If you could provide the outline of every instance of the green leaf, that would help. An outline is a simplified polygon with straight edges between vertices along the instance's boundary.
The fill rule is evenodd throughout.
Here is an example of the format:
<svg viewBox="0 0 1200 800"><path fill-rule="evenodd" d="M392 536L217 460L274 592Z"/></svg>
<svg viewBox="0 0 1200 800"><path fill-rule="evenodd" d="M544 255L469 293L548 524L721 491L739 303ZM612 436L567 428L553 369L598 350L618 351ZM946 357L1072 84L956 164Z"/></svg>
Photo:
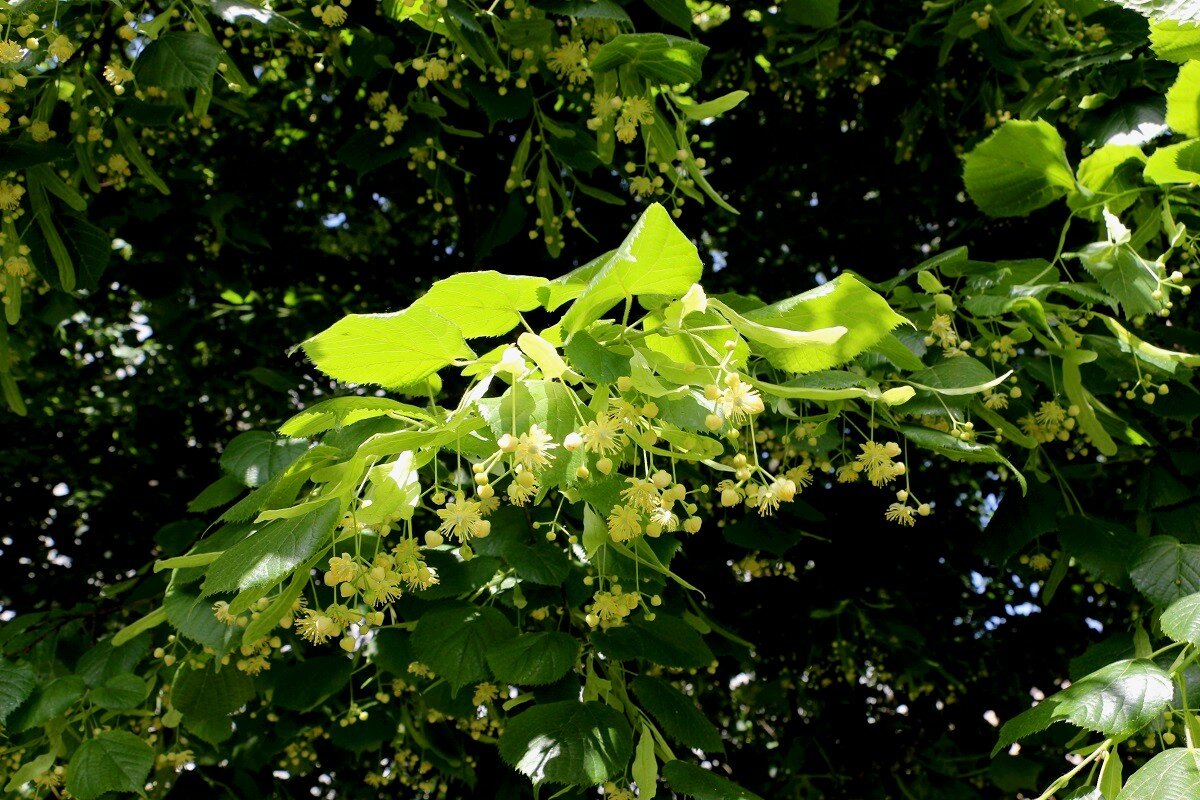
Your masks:
<svg viewBox="0 0 1200 800"><path fill-rule="evenodd" d="M707 770L692 764L678 760L666 762L661 773L664 779L674 792L699 800L762 800L759 796L742 788L736 784Z"/></svg>
<svg viewBox="0 0 1200 800"><path fill-rule="evenodd" d="M273 586L315 554L323 542L330 540L333 529L340 516L340 502L331 500L308 512L294 518L274 520L263 525L248 537L226 550L219 559L209 567L203 586L203 595Z"/></svg>
<svg viewBox="0 0 1200 800"><path fill-rule="evenodd" d="M837 24L840 11L840 0L787 0L783 5L783 14L786 19L799 25L811 28L820 29L828 28Z"/></svg>
<svg viewBox="0 0 1200 800"><path fill-rule="evenodd" d="M197 584L184 584L174 578L163 597L163 609L171 626L182 636L200 644L211 647L221 655L228 651L239 629L219 621L214 615L212 602L202 597Z"/></svg>
<svg viewBox="0 0 1200 800"><path fill-rule="evenodd" d="M655 753L655 740L649 725L643 722L641 728L641 733L638 739L631 771L631 775L637 786L639 800L653 800L657 792L658 762Z"/></svg>
<svg viewBox="0 0 1200 800"><path fill-rule="evenodd" d="M154 750L139 737L126 731L107 731L81 743L71 758L67 770L66 788L77 800L93 800L108 792L141 793L154 762Z"/></svg>
<svg viewBox="0 0 1200 800"><path fill-rule="evenodd" d="M187 510L191 513L203 513L224 506L236 498L244 491L245 487L241 480L228 475L223 475L210 484L188 503Z"/></svg>
<svg viewBox="0 0 1200 800"><path fill-rule="evenodd" d="M993 446L973 441L964 441L947 433L912 425L902 425L898 428L905 438L922 448L929 450L956 461L979 463L994 463L1006 465L1012 472L1024 490L1027 484L1021 473Z"/></svg>
<svg viewBox="0 0 1200 800"><path fill-rule="evenodd" d="M1080 161L1076 174L1078 182L1086 191L1071 195L1068 199L1068 204L1073 210L1082 211L1091 219L1099 219L1103 206L1116 213L1122 211L1136 200L1135 190L1142 185L1142 173L1147 158L1138 146L1123 144L1106 144Z"/></svg>
<svg viewBox="0 0 1200 800"><path fill-rule="evenodd" d="M1098 313L1097 316L1117 341L1122 352L1131 354L1144 363L1169 374L1175 374L1177 366L1192 368L1200 367L1200 356L1188 353L1164 349L1150 344L1137 337L1111 317Z"/></svg>
<svg viewBox="0 0 1200 800"><path fill-rule="evenodd" d="M368 470L369 486L363 496L361 505L356 515L359 524L372 525L399 520L410 520L420 498L419 468L429 461L429 455L419 456L412 451L404 451L391 462L379 465Z"/></svg>
<svg viewBox="0 0 1200 800"><path fill-rule="evenodd" d="M1076 190L1074 174L1066 158L1064 142L1054 127L1043 121L1012 120L1004 124L965 157L964 180L968 194L980 209L990 216L1022 216Z"/></svg>
<svg viewBox="0 0 1200 800"><path fill-rule="evenodd" d="M61 715L77 703L83 696L86 690L85 682L79 675L66 675L38 687L27 702L12 716L8 723L9 731L20 732L40 726L52 719Z"/></svg>
<svg viewBox="0 0 1200 800"><path fill-rule="evenodd" d="M1139 659L1119 661L1108 665L1076 682L1066 689L1044 700L1036 706L1011 719L1002 726L993 756L1015 742L1042 730L1059 721L1067 721L1079 727L1095 731L1111 738L1126 738L1154 720L1172 701L1174 688L1171 676L1151 661Z"/></svg>
<svg viewBox="0 0 1200 800"><path fill-rule="evenodd" d="M679 106L687 118L695 120L702 120L716 117L736 107L750 94L745 90L736 90L720 97L703 103L690 103Z"/></svg>
<svg viewBox="0 0 1200 800"><path fill-rule="evenodd" d="M608 658L615 660L630 660L641 659L667 667L684 668L700 668L709 666L715 657L698 633L680 618L659 613L653 621L639 619L627 625L593 632L591 638L598 650Z"/></svg>
<svg viewBox="0 0 1200 800"><path fill-rule="evenodd" d="M1200 26L1193 23L1183 24L1170 20L1162 20L1152 23L1150 30L1150 43L1153 50L1159 58L1181 64L1193 59L1200 58Z"/></svg>
<svg viewBox="0 0 1200 800"><path fill-rule="evenodd" d="M999 377L994 376L990 369L980 362L968 355L946 359L924 370L912 374L906 379L908 383L918 388L949 396L957 396L977 393L999 385L1010 375L1011 371Z"/></svg>
<svg viewBox="0 0 1200 800"><path fill-rule="evenodd" d="M633 752L632 732L622 715L603 703L566 701L538 705L510 720L499 740L499 751L503 759L537 784L550 783L578 786L595 786L617 777L626 769Z"/></svg>
<svg viewBox="0 0 1200 800"><path fill-rule="evenodd" d="M506 433L518 435L527 431L536 424L549 434L559 446L550 452L551 464L543 471L541 481L545 487L573 477L574 470L583 463L585 458L582 448L572 453L561 446L565 437L574 430L577 421L575 404L571 396L572 391L560 382L530 379L518 382L508 389L501 398L481 400L478 404L480 412L497 438Z"/></svg>
<svg viewBox="0 0 1200 800"><path fill-rule="evenodd" d="M675 224L666 210L657 203L648 207L619 248L595 270L561 321L562 329L568 336L588 326L621 301L644 295L666 296L673 299L684 295L701 275L702 265L696 248Z"/></svg>
<svg viewBox="0 0 1200 800"><path fill-rule="evenodd" d="M501 612L493 608L462 605L432 610L423 615L418 622L411 639L414 658L427 665L440 677L445 678L455 691L466 685L488 680L487 653L498 645L515 637L517 632Z"/></svg>
<svg viewBox="0 0 1200 800"><path fill-rule="evenodd" d="M530 311L539 305L538 290L549 282L545 278L505 275L492 270L457 274L437 282L412 306L428 308L457 326L465 339L505 335L520 323L520 312Z"/></svg>
<svg viewBox="0 0 1200 800"><path fill-rule="evenodd" d="M1163 612L1160 621L1163 634L1177 642L1188 642L1193 644L1200 645L1200 593L1186 596L1174 602Z"/></svg>
<svg viewBox="0 0 1200 800"><path fill-rule="evenodd" d="M1200 136L1200 61L1190 61L1182 66L1175 81L1167 93L1167 104L1166 123L1175 132L1191 137Z"/></svg>
<svg viewBox="0 0 1200 800"><path fill-rule="evenodd" d="M1185 184L1189 185L1200 183L1200 141L1190 140L1184 142L1157 148L1150 156L1146 163L1143 173L1145 179L1159 185Z"/></svg>
<svg viewBox="0 0 1200 800"><path fill-rule="evenodd" d="M4 788L5 791L15 793L14 796L23 796L18 791L23 786L35 778L49 771L56 760L56 753L48 752L22 764L14 773Z"/></svg>
<svg viewBox="0 0 1200 800"><path fill-rule="evenodd" d="M804 331L762 324L742 316L719 300L710 297L709 306L726 319L735 330L748 340L764 350L773 363L778 363L781 367L796 360L797 352L808 353L812 350L836 344L848 331L846 327L840 325Z"/></svg>
<svg viewBox="0 0 1200 800"><path fill-rule="evenodd" d="M1097 357L1093 351L1075 349L1066 352L1063 356L1062 363L1063 386L1069 401L1080 409L1077 419L1081 432L1092 440L1101 454L1111 456L1117 453L1117 446L1096 416L1093 406L1094 399L1083 386L1080 365L1088 363Z"/></svg>
<svg viewBox="0 0 1200 800"><path fill-rule="evenodd" d="M745 312L743 316L752 323L795 331L814 331L843 327L847 331L833 342L783 349L767 347L761 352L774 366L795 373L825 370L846 362L878 344L892 329L907 321L889 306L886 300L852 275L842 274L833 280L811 290L778 303Z"/></svg>
<svg viewBox="0 0 1200 800"><path fill-rule="evenodd" d="M229 443L219 459L221 468L248 487L259 487L281 474L309 448L309 442L301 439L280 439L268 431L249 431L238 435Z"/></svg>
<svg viewBox="0 0 1200 800"><path fill-rule="evenodd" d="M317 707L325 700L341 691L350 681L354 667L354 661L343 654L312 657L302 662L272 669L274 684L273 695L275 703L282 708L297 711L309 711Z"/></svg>
<svg viewBox="0 0 1200 800"><path fill-rule="evenodd" d="M141 635L120 643L115 636L99 643L82 656L76 664L75 671L86 683L89 687L99 686L114 675L131 672L148 652L149 646L149 636Z"/></svg>
<svg viewBox="0 0 1200 800"><path fill-rule="evenodd" d="M646 0L646 2L661 18L686 32L690 30L692 22L692 14L688 6L687 0Z"/></svg>
<svg viewBox="0 0 1200 800"><path fill-rule="evenodd" d="M0 663L0 724L4 723L12 712L29 698L37 684L34 672L28 665L16 665L4 663Z"/></svg>
<svg viewBox="0 0 1200 800"><path fill-rule="evenodd" d="M475 357L457 327L437 313L418 305L403 311L387 314L350 314L302 344L302 348L318 369L339 381L397 387L412 385L459 359L469 359Z"/></svg>
<svg viewBox="0 0 1200 800"><path fill-rule="evenodd" d="M692 39L659 33L642 33L638 34L619 34L602 46L590 63L593 72L602 73L626 66L649 81L667 85L694 84L702 77L701 64L709 48Z"/></svg>
<svg viewBox="0 0 1200 800"><path fill-rule="evenodd" d="M555 682L569 671L576 663L580 650L580 644L574 636L557 632L538 632L520 635L498 645L487 652L487 662L496 678L503 682L519 685L543 685Z"/></svg>
<svg viewBox="0 0 1200 800"><path fill-rule="evenodd" d="M242 641L248 644L255 643L276 627L285 616L291 614L294 602L300 596L308 582L308 573L304 570L298 570L286 588L281 591L261 613L257 618L252 618L243 632Z"/></svg>
<svg viewBox="0 0 1200 800"><path fill-rule="evenodd" d="M309 437L336 428L341 428L369 419L386 416L390 416L430 422L434 421L426 410L387 398L367 396L347 396L327 400L308 407L291 418L278 429L282 435L294 437Z"/></svg>
<svg viewBox="0 0 1200 800"><path fill-rule="evenodd" d="M1121 758L1114 747L1105 757L1104 764L1099 781L1098 788L1101 794L1101 800L1116 800L1121 791L1123 783L1122 764Z"/></svg>
<svg viewBox="0 0 1200 800"><path fill-rule="evenodd" d="M1158 268L1156 264L1143 258L1128 244L1112 244L1108 242L1096 242L1075 253L1084 267L1111 297L1118 301L1126 315L1133 317L1155 313L1162 305L1162 301L1154 299L1153 293L1158 287L1157 278Z"/></svg>
<svg viewBox="0 0 1200 800"><path fill-rule="evenodd" d="M135 61L133 67L138 83L143 86L154 86L166 89L177 89L207 87L215 75L223 50L213 39L199 32L173 31L162 35L148 44Z"/></svg>
<svg viewBox="0 0 1200 800"><path fill-rule="evenodd" d="M187 718L193 718L197 720L222 719L242 707L255 696L254 685L249 677L231 665L217 669L220 664L210 664L198 669L181 669L174 681L171 697L173 706Z"/></svg>
<svg viewBox="0 0 1200 800"><path fill-rule="evenodd" d="M1169 20L1177 22L1200 22L1200 0L1111 0L1116 4L1155 20Z"/></svg>
<svg viewBox="0 0 1200 800"><path fill-rule="evenodd" d="M369 642L367 654L372 662L381 669L396 676L408 676L408 666L414 661L410 644L411 636L408 632L397 628L381 628Z"/></svg>
<svg viewBox="0 0 1200 800"><path fill-rule="evenodd" d="M1178 748L1160 752L1133 774L1118 797L1118 800L1181 800L1188 798L1200 797L1200 751L1189 748Z"/></svg>
<svg viewBox="0 0 1200 800"><path fill-rule="evenodd" d="M96 705L102 708L112 710L128 710L136 707L147 697L151 685L135 674L127 673L114 676L101 686L92 689L89 696Z"/></svg>
<svg viewBox="0 0 1200 800"><path fill-rule="evenodd" d="M1136 588L1156 605L1167 606L1182 598L1200 591L1200 544L1182 544L1175 538L1168 536L1155 536L1146 541L1139 550L1130 569L1130 576Z"/></svg>
<svg viewBox="0 0 1200 800"><path fill-rule="evenodd" d="M684 694L667 681L659 678L644 675L632 680L631 687L639 703L657 722L665 735L688 747L710 753L719 753L725 751L719 731L698 708L695 701Z"/></svg>

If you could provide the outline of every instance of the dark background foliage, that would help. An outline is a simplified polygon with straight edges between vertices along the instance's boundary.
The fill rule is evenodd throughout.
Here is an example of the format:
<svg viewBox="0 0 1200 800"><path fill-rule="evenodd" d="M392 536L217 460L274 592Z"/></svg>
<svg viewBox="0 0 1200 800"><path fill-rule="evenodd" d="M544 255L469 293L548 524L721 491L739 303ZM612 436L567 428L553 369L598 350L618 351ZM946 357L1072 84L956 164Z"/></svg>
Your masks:
<svg viewBox="0 0 1200 800"><path fill-rule="evenodd" d="M524 236L525 207L501 191L508 162L486 143L464 145L454 157L474 181L458 191L460 225L452 227L410 199L423 191L401 159L360 175L333 156L353 133L350 90L303 102L260 94L250 118L221 112L201 156L164 142L174 164L171 197L117 193L92 210L130 244L87 297L43 296L13 338L28 358L28 418L3 418L0 530L3 556L0 607L7 613L73 605L85 630L95 624L96 587L130 578L143 584L132 596L150 598L162 585L142 568L152 547L173 551L208 520L185 512L186 502L214 479L220 446L242 430L272 426L330 385L288 349L348 312L399 309L437 278L474 267L550 276L570 267ZM758 647L754 662L732 647L714 679L702 684L731 740L727 759L741 783L766 797L999 798L1036 786L1040 761L988 760L995 732L984 716L1026 708L1031 685L1050 693L1068 660L1126 624L1133 600L1114 587L1099 595L1087 570L1072 570L1048 604L1036 589L1043 576L1004 556L1057 549L1052 537L1026 548L1062 502L1055 487L1038 486L1022 513L978 467L941 463L922 468L925 491L936 491L937 517L914 530L890 526L856 487L814 487L815 502L755 533L783 543L760 559L794 564L796 573L742 580L730 565L751 552L714 527L691 541L677 569L706 591L711 616ZM751 99L706 130L717 185L742 214L689 205L680 222L711 265L706 286L774 298L802 290L845 269L882 281L939 250L966 244L979 258L1018 258L1054 252L1059 218L1046 211L1018 221L987 221L962 197L960 152L986 132L985 116L1018 107L1041 77L1053 76L1078 148L1087 144L1089 119L1071 103L1103 86L1122 97L1159 91L1171 76L1139 56L1058 77L1069 54L1031 36L1030 52L1011 53L991 35L959 45L939 64L944 22L913 3L860 2L837 31L818 34L737 14L702 38L713 49L706 67L706 94L745 87ZM1068 475L1083 507L1127 517L1140 508L1139 465L1109 464ZM638 210L585 200L579 214L595 242L573 230L567 252L580 263L620 238ZM233 768L180 781L177 796L200 794L218 780L242 795L306 795L308 787ZM1182 482L1195 473L1177 460L1155 466ZM505 769L488 761L477 791L491 795L489 771ZM503 123L490 136L515 136L520 127ZM1184 500L1172 499L1154 513L1177 513ZM1119 18L1136 31L1139 18Z"/></svg>

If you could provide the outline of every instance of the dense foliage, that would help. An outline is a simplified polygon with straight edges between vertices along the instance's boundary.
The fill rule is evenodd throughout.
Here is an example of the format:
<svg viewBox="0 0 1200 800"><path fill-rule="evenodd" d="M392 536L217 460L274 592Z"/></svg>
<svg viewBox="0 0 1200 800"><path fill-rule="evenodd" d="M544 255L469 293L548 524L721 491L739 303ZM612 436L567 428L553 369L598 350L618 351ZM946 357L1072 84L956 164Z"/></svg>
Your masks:
<svg viewBox="0 0 1200 800"><path fill-rule="evenodd" d="M193 796L643 797L1174 798L1200 795L1200 548L1193 374L1200 350L1188 296L1200 221L1200 5L1179 0L722 4L675 0L386 0L378 4L19 2L4 9L0 50L1 382L7 407L0 613L0 786L15 797Z"/></svg>

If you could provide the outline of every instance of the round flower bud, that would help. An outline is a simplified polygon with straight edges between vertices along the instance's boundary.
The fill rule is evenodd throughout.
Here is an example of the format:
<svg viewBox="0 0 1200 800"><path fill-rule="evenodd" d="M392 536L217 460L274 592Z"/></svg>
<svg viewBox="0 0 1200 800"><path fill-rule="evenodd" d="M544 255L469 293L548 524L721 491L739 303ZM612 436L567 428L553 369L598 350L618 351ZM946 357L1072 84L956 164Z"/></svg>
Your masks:
<svg viewBox="0 0 1200 800"><path fill-rule="evenodd" d="M609 458L605 457L598 460L596 464L597 468L605 475L610 474L614 466L612 460Z"/></svg>
<svg viewBox="0 0 1200 800"><path fill-rule="evenodd" d="M501 436L497 441L497 445L502 452L511 453L516 450L518 443L517 438L507 433Z"/></svg>
<svg viewBox="0 0 1200 800"><path fill-rule="evenodd" d="M721 429L724 423L720 416L713 414L708 414L705 419L705 426L711 431L717 431Z"/></svg>
<svg viewBox="0 0 1200 800"><path fill-rule="evenodd" d="M563 441L563 447L568 451L572 452L578 449L583 443L582 436L577 432L573 431L566 436Z"/></svg>

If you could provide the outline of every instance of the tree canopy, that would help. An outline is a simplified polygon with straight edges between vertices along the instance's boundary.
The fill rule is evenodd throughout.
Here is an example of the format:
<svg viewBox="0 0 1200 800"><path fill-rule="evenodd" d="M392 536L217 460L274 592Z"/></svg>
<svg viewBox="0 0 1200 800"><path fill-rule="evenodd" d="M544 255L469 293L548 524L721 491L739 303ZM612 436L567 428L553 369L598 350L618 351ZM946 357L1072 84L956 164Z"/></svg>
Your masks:
<svg viewBox="0 0 1200 800"><path fill-rule="evenodd" d="M333 797L882 798L1156 800L1200 796L1200 520L1196 324L1189 304L1200 208L1200 4L1178 0L1066 0L720 3L697 0L368 0L114 3L20 0L0 12L0 382L4 399L0 609L0 786L12 797Z"/></svg>

